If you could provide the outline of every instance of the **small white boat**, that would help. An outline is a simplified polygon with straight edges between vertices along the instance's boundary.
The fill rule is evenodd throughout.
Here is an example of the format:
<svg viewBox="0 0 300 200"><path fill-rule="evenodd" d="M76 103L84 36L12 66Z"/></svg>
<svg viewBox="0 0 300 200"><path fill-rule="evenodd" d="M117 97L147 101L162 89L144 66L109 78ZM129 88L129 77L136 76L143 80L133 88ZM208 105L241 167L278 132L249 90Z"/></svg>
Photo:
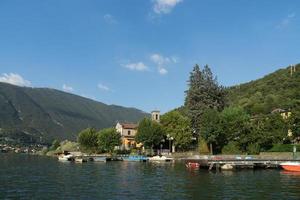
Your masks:
<svg viewBox="0 0 300 200"><path fill-rule="evenodd" d="M221 166L221 169L224 170L233 170L234 166L233 168L233 165L229 164L223 164L225 165Z"/></svg>
<svg viewBox="0 0 300 200"><path fill-rule="evenodd" d="M74 156L70 154L66 155L62 154L63 155L58 156L58 160L61 161L72 161L74 158Z"/></svg>
<svg viewBox="0 0 300 200"><path fill-rule="evenodd" d="M87 160L83 158L79 157L76 157L75 160L76 163L80 163L87 162Z"/></svg>
<svg viewBox="0 0 300 200"><path fill-rule="evenodd" d="M173 160L173 158L168 158L165 156L153 156L155 157L151 157L150 156L149 161L160 161L169 162Z"/></svg>
<svg viewBox="0 0 300 200"><path fill-rule="evenodd" d="M106 162L106 157L94 157L93 160L95 162Z"/></svg>

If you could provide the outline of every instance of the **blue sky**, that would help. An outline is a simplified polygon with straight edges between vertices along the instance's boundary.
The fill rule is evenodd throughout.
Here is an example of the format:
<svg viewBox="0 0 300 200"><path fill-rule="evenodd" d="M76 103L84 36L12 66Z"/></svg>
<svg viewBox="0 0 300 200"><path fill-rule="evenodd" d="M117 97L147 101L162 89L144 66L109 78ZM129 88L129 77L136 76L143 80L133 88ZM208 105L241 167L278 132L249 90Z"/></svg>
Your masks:
<svg viewBox="0 0 300 200"><path fill-rule="evenodd" d="M300 1L296 0L277 1L267 0L153 0L0 0L0 81L26 86L55 88L91 98L106 103L138 108L148 112L155 108L165 112L183 104L189 73L197 62L201 66L208 64L222 85L228 86L253 80L290 64L299 63L300 57Z"/></svg>

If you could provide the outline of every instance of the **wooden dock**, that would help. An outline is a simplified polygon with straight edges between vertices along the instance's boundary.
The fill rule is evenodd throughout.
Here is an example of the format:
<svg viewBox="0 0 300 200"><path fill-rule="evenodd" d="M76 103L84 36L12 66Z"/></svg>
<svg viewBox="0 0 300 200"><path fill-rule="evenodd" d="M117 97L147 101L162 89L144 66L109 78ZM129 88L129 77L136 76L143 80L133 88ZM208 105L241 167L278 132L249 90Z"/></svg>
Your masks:
<svg viewBox="0 0 300 200"><path fill-rule="evenodd" d="M270 159L266 160L258 159L226 159L222 160L208 159L188 159L184 161L187 162L200 163L200 168L204 169L208 169L209 171L214 170L219 170L223 168L224 170L227 166L231 166L233 170L234 169L238 170L239 169L281 169L280 164L284 162L296 161L300 161L299 159L295 160L276 160Z"/></svg>

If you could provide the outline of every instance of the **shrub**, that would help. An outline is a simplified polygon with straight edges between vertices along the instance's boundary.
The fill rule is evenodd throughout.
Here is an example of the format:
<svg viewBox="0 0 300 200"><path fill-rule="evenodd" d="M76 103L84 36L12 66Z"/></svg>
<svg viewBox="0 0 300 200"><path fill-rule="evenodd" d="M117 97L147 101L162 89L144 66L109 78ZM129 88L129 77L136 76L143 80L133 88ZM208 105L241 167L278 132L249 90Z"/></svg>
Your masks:
<svg viewBox="0 0 300 200"><path fill-rule="evenodd" d="M237 143L235 142L229 142L228 144L224 146L222 150L222 154L241 154L242 152L239 147Z"/></svg>
<svg viewBox="0 0 300 200"><path fill-rule="evenodd" d="M260 148L259 144L255 143L251 144L250 143L247 147L247 153L252 155L256 155L260 153Z"/></svg>
<svg viewBox="0 0 300 200"><path fill-rule="evenodd" d="M199 139L199 150L200 154L210 154L210 151L207 145L207 144L204 139Z"/></svg>

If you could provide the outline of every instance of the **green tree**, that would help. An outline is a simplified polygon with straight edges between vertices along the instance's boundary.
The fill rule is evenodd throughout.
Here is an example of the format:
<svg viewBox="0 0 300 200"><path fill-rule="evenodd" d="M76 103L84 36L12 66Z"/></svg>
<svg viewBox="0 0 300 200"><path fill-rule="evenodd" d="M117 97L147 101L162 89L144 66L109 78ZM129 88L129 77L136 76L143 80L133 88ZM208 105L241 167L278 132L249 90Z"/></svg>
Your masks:
<svg viewBox="0 0 300 200"><path fill-rule="evenodd" d="M164 129L166 134L168 134L172 137L174 138L174 145L179 149L183 150L188 149L192 141L192 137L193 137L189 118L182 115L181 115L179 111L172 111L165 114L161 117L161 123Z"/></svg>
<svg viewBox="0 0 300 200"><path fill-rule="evenodd" d="M98 134L97 142L99 149L105 152L111 153L113 152L115 147L120 145L121 143L121 137L120 133L117 132L115 128L109 128L101 130Z"/></svg>
<svg viewBox="0 0 300 200"><path fill-rule="evenodd" d="M244 136L248 134L249 133L249 129L250 115L249 115L240 107L228 107L223 110L220 116L221 116L221 126L222 130L226 135L227 140L230 141L239 141Z"/></svg>
<svg viewBox="0 0 300 200"><path fill-rule="evenodd" d="M272 148L272 146L276 144L280 144L284 143L287 139L288 131L288 123L284 120L280 114L276 113L275 114L263 115L262 115L251 121L252 130L251 135L248 136L248 142L252 144L257 143L261 149L265 151L271 148Z"/></svg>
<svg viewBox="0 0 300 200"><path fill-rule="evenodd" d="M150 148L153 149L155 145L156 146L159 145L165 137L165 133L161 125L158 123L147 118L144 118L139 124L136 136L135 135L135 140L139 143L143 143L143 144L146 148Z"/></svg>
<svg viewBox="0 0 300 200"><path fill-rule="evenodd" d="M293 110L292 113L291 117L289 118L289 122L290 126L289 127L292 132L292 136L293 140L300 140L298 139L300 136L300 111L296 110Z"/></svg>
<svg viewBox="0 0 300 200"><path fill-rule="evenodd" d="M190 73L190 77L188 83L189 88L186 92L185 105L187 109L189 118L190 117L193 130L196 136L200 136L200 130L201 118L204 111L209 108L218 110L222 110L225 104L225 93L223 87L219 86L216 79L213 75L209 67L208 68L207 64L201 72L199 65L197 65L192 69L194 70Z"/></svg>
<svg viewBox="0 0 300 200"><path fill-rule="evenodd" d="M227 142L225 133L222 129L221 124L221 119L220 114L217 110L213 109L207 109L203 114L202 118L201 127L201 131L203 139L209 144L211 153L220 153L222 149L222 148L226 143Z"/></svg>
<svg viewBox="0 0 300 200"><path fill-rule="evenodd" d="M83 150L91 151L92 152L96 152L98 148L97 140L98 136L98 135L95 129L93 128L87 128L79 133L78 138L78 142Z"/></svg>

